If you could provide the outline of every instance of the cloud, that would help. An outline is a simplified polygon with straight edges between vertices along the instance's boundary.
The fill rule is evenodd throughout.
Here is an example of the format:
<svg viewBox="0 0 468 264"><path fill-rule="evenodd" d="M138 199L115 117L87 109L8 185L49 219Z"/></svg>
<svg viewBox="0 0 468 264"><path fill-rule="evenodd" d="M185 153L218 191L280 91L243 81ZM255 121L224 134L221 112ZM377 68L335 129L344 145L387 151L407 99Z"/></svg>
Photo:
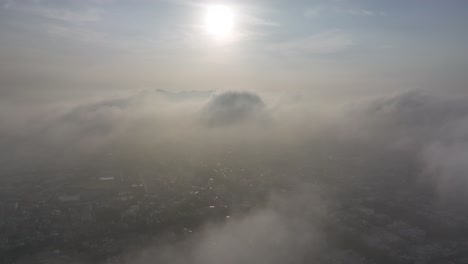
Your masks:
<svg viewBox="0 0 468 264"><path fill-rule="evenodd" d="M47 19L69 23L75 24L80 23L95 22L101 20L101 16L104 11L98 8L86 6L86 4L73 7L75 8L62 8L57 6L51 5L46 5L45 3L33 1L15 2L11 2L7 1L3 4L7 8L16 10Z"/></svg>
<svg viewBox="0 0 468 264"><path fill-rule="evenodd" d="M465 175L468 171L466 165L468 156L465 150L468 143L468 108L464 97L455 98L436 96L418 91L403 92L390 96L384 96L365 102L356 102L337 116L328 116L325 122L301 111L313 111L314 106L307 105L291 108L289 104L298 105L302 102L289 102L271 109L258 94L248 92L225 92L209 97L211 92L169 92L162 90L150 90L129 96L82 104L77 107L56 109L41 113L31 113L27 115L9 108L3 112L18 112L18 118L2 115L2 128L0 132L4 139L0 143L11 151L4 151L3 158L17 164L34 159L48 163L56 153L64 151L64 145L77 150L62 157L77 161L75 154L92 153L102 153L130 142L146 142L142 145L136 144L136 152L148 151L159 157L159 151L152 150L152 146L165 145L157 149L177 155L183 149L184 156L189 156L198 150L200 144L205 144L203 157L207 158L225 148L243 153L242 145L249 142L270 153L275 153L286 146L290 147L294 157L291 162L299 164L307 160L303 150L314 147L304 145L303 142L327 142L332 156L349 154L346 145L359 144L363 156L378 156L371 153L401 152L408 157L407 163L419 168L420 177L431 184L443 196L462 186L468 187ZM261 159L267 160L273 157L265 152ZM395 161L391 160L381 166L393 166ZM222 126L224 130L211 129ZM373 146L372 151L363 146ZM246 129L246 125L256 129Z"/></svg>
<svg viewBox="0 0 468 264"><path fill-rule="evenodd" d="M365 16L373 17L376 16L385 16L385 13L383 12L376 12L371 10L360 8L354 8L352 9L338 9L337 11L341 13L350 14L348 15Z"/></svg>
<svg viewBox="0 0 468 264"><path fill-rule="evenodd" d="M103 9L91 2L69 3L68 7L64 7L60 4L53 1L17 1L8 5L10 12L18 12L18 17L27 15L28 19L20 19L15 23L27 25L27 27L40 32L44 32L50 36L57 37L69 40L95 44L110 47L115 47L121 45L125 45L118 41L107 32L97 29L96 24L101 22L104 11Z"/></svg>
<svg viewBox="0 0 468 264"><path fill-rule="evenodd" d="M468 178L464 175L468 175L468 153L467 149L468 139L468 107L466 103L468 98L464 97L453 98L449 96L436 96L419 91L408 91L375 100L367 105L364 112L360 114L359 123L362 127L355 133L366 136L370 134L376 141L384 143L387 147L410 151L423 164L422 175L425 181L430 181L440 196L448 199L452 202L456 199L460 199L464 194L460 189L468 188Z"/></svg>
<svg viewBox="0 0 468 264"><path fill-rule="evenodd" d="M323 234L320 230L326 213L325 203L319 195L314 187L309 185L298 187L293 193L271 195L265 205L241 216L231 216L223 223L208 223L190 239L184 242L170 245L166 244L150 247L135 255L130 253L125 263L142 264L155 261L159 263L199 264L224 263L230 264L241 263L258 263L262 264L283 263L300 263L305 255L316 253L311 248L318 250Z"/></svg>
<svg viewBox="0 0 468 264"><path fill-rule="evenodd" d="M163 90L148 90L120 97L111 97L30 114L28 118L2 106L0 141L3 151L0 157L3 179L21 174L25 170L36 172L34 177L45 178L66 171L77 171L76 181L85 180L110 170L142 177L149 197L156 196L158 201L143 208L142 213L152 213L144 220L147 230L158 230L159 233L141 235L152 243L133 245L116 257L128 264L163 263L333 263L373 263L383 259L391 263L402 263L406 259L423 260L428 254L421 254L421 248L431 247L434 258L445 256L447 247L461 255L467 248L459 243L463 234L447 242L429 239L435 226L443 233L458 234L468 216L461 208L465 208L467 182L468 113L467 98L443 96L416 91L401 92L360 101L354 100L352 105L340 105L341 112L323 121L304 111L320 112L320 107L305 100L287 101L272 109L269 97L251 92L232 91L210 95L204 92L171 92ZM122 241L127 245L126 231L122 231ZM264 116L268 116L268 126L264 125Z"/></svg>
<svg viewBox="0 0 468 264"><path fill-rule="evenodd" d="M243 22L249 25L255 26L268 27L279 27L280 25L279 23L272 21L267 20L259 17L257 17L250 15L243 15L241 18Z"/></svg>
<svg viewBox="0 0 468 264"><path fill-rule="evenodd" d="M327 31L295 40L282 42L270 45L269 50L278 53L288 55L328 55L346 51L354 45L354 42L351 37L346 34L342 32L336 31Z"/></svg>
<svg viewBox="0 0 468 264"><path fill-rule="evenodd" d="M379 11L375 11L363 8L346 8L334 6L315 6L317 7L312 7L305 9L304 14L305 18L309 19L319 17L325 15L329 16L332 15L337 15L344 16L342 15L350 16L373 17L377 17L386 16L385 12Z"/></svg>
<svg viewBox="0 0 468 264"><path fill-rule="evenodd" d="M102 11L98 9L92 8L87 8L84 10L78 11L74 11L62 9L52 8L40 8L35 11L43 16L52 19L57 20L74 23L93 22L101 20L101 15Z"/></svg>

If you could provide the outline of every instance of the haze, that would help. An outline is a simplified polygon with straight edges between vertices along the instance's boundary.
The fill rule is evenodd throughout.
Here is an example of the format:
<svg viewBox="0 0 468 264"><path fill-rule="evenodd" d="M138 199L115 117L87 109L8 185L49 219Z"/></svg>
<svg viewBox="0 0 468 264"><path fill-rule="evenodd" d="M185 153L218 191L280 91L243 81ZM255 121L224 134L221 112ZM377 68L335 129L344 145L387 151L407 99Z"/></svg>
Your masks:
<svg viewBox="0 0 468 264"><path fill-rule="evenodd" d="M159 263L195 264L274 263L468 263L468 216L467 209L468 167L468 1L402 0L391 1L349 0L291 1L103 0L30 0L20 1L0 0L0 263L115 263L136 264Z"/></svg>

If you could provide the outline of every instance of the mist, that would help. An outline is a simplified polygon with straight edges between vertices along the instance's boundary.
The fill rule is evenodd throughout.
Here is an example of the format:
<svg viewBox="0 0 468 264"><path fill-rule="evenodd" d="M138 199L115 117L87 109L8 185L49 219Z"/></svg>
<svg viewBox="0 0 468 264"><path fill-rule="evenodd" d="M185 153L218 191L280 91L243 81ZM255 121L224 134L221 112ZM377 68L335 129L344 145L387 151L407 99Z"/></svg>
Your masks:
<svg viewBox="0 0 468 264"><path fill-rule="evenodd" d="M323 263L407 263L458 256L457 264L463 262L468 217L465 212L468 165L468 108L466 97L453 98L416 90L370 97L345 103L317 100L316 104L285 95L280 98L251 91L193 91L171 92L149 88L137 93L63 105L46 105L39 111L15 111L11 105L12 115L2 115L1 136L2 185L6 195L12 190L33 191L52 182L71 181L87 187L89 179L98 179L107 175L128 175L143 184L144 202L135 202L138 213L148 215L127 231L115 225L114 220L108 220L111 239L100 242L125 241L114 251L106 253L66 253L66 260L81 263L130 263L303 263L312 261ZM44 248L18 259L24 263L39 259L48 249ZM76 187L57 188L58 195L77 193ZM150 230L142 239L134 238L139 226ZM36 187L27 185L29 181L36 182ZM115 215L121 219L129 212Z"/></svg>
<svg viewBox="0 0 468 264"><path fill-rule="evenodd" d="M261 264L306 263L337 264L468 264L468 81L468 1L359 0L275 1L194 0L134 1L104 0L0 0L0 264L145 264L154 263L181 264L250 263Z"/></svg>

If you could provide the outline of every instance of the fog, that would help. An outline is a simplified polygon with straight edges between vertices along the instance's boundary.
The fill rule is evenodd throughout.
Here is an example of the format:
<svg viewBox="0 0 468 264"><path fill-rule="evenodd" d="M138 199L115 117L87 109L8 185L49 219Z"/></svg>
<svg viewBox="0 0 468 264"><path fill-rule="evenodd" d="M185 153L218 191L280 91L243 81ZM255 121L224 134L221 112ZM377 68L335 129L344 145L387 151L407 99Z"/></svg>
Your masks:
<svg viewBox="0 0 468 264"><path fill-rule="evenodd" d="M193 91L171 92L154 89L146 89L132 94L59 105L49 105L29 111L23 106L4 106L0 129L2 185L7 190L52 177L74 178L76 182L110 173L132 175L141 180L149 197L157 197L156 203L172 213L166 222L156 222L155 232L149 231L151 240L133 245L129 237L127 246L106 261L118 263L304 263L312 261L324 263L430 263L424 261L456 256L458 261L466 260L464 235L467 229L466 198L468 167L468 98L436 95L426 91L411 90L339 103L319 100L309 101L285 94L281 98L249 91ZM88 262L87 258L77 254L66 261ZM21 258L28 264L34 256Z"/></svg>

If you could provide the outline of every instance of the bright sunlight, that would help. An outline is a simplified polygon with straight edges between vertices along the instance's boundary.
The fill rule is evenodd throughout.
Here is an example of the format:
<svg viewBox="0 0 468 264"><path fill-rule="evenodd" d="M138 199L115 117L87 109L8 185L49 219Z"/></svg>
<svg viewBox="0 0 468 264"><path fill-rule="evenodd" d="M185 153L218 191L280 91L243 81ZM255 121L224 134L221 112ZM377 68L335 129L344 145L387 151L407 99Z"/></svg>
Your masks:
<svg viewBox="0 0 468 264"><path fill-rule="evenodd" d="M227 6L221 5L213 5L207 7L205 18L205 22L204 27L207 33L214 37L218 39L226 39L232 37L235 25L235 19L236 21L235 13L233 9Z"/></svg>

